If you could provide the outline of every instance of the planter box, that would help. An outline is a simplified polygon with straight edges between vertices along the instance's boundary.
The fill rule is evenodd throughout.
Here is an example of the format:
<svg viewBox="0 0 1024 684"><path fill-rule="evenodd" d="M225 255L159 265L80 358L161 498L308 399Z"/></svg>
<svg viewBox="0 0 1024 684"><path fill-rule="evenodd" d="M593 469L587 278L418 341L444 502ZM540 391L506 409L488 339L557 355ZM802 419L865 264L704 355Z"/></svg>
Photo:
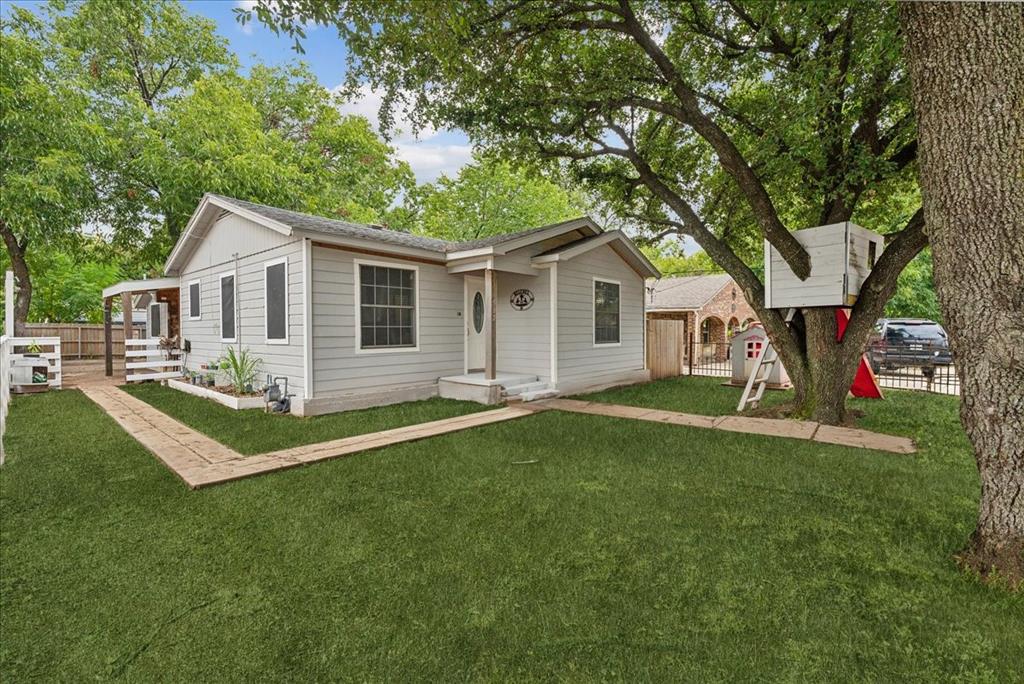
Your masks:
<svg viewBox="0 0 1024 684"><path fill-rule="evenodd" d="M265 407L263 397L239 397L220 392L213 388L195 385L176 379L168 379L168 386L180 391L197 396L209 399L235 410L248 409L256 409Z"/></svg>

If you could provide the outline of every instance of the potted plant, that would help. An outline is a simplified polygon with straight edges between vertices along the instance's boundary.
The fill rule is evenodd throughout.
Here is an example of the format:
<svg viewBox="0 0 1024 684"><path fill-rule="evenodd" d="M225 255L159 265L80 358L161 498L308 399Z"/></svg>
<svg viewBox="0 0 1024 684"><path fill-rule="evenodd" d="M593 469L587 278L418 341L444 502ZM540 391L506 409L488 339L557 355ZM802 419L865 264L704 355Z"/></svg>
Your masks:
<svg viewBox="0 0 1024 684"><path fill-rule="evenodd" d="M206 385L211 388L215 386L215 374L211 372L211 373L207 374L206 379Z"/></svg>

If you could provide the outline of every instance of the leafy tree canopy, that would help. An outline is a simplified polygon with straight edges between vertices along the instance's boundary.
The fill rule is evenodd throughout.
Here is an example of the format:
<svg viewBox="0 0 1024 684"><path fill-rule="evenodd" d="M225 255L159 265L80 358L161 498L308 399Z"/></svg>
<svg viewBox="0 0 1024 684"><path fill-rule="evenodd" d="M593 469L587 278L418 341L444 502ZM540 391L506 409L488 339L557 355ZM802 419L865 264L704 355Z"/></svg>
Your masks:
<svg viewBox="0 0 1024 684"><path fill-rule="evenodd" d="M420 189L418 199L420 210L416 225L417 232L435 237L456 241L471 240L559 222L585 213L582 200L550 180L534 172L494 158L478 156L473 163L463 167L454 179L444 175L434 184Z"/></svg>
<svg viewBox="0 0 1024 684"><path fill-rule="evenodd" d="M62 261L31 253L42 245L78 248L84 225L99 227L121 254L135 254L127 269L131 275L157 270L204 192L213 192L309 212L367 222L389 222L397 201L415 185L411 170L371 128L365 118L341 115L334 95L320 86L306 65L255 66L244 75L211 21L191 14L176 0L74 1L53 0L36 13L14 6L3 21L0 69L0 155L3 191L0 197L0 230L19 284L16 320L24 323L31 308L33 270ZM71 263L82 264L70 250Z"/></svg>
<svg viewBox="0 0 1024 684"><path fill-rule="evenodd" d="M641 246L641 250L661 272L664 277L698 275L723 272L720 266L714 263L706 253L701 250L688 255L681 250L678 243L663 243L657 246Z"/></svg>
<svg viewBox="0 0 1024 684"><path fill-rule="evenodd" d="M260 0L253 12L239 12L301 37L301 26L310 21L336 26L348 49L350 89L368 83L385 94L383 122L397 107L419 125L460 127L485 146L517 160L558 162L626 216L658 232L688 235L738 283L768 330L797 389L797 413L828 422L842 420L844 399L869 331L895 289L898 273L926 245L922 212L905 198L916 197L916 127L909 100L896 13L890 4L833 0L811 3L728 0L599 0L583 3L572 0L421 3L416 0ZM762 277L753 269L767 238L800 278L810 274L810 257L792 234L795 229L850 220L894 235L861 291L842 343L837 343L834 315L821 307L802 310L793 328L786 325L781 312L764 308Z"/></svg>

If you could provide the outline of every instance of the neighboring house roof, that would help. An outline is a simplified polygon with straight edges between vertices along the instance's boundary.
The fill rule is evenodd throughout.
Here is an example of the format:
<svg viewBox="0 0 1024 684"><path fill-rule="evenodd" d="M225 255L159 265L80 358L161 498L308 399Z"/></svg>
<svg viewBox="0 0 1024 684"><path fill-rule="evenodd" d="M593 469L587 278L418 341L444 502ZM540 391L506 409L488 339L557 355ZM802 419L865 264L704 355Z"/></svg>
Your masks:
<svg viewBox="0 0 1024 684"><path fill-rule="evenodd" d="M734 282L728 274L710 274L708 275L664 278L648 286L648 310L693 310L700 309L708 303L724 288Z"/></svg>
<svg viewBox="0 0 1024 684"><path fill-rule="evenodd" d="M194 249L224 210L231 211L273 230L289 236L295 231L318 234L345 241L386 245L415 253L441 255L445 261L490 255L500 255L525 246L577 231L583 239L601 236L603 231L593 220L585 216L537 228L470 241L459 242L443 240L385 228L317 216L208 193L203 198L165 263L165 273L174 273L186 262ZM629 244L620 251L640 272L650 276L657 276L657 271L630 241L620 234L615 239Z"/></svg>

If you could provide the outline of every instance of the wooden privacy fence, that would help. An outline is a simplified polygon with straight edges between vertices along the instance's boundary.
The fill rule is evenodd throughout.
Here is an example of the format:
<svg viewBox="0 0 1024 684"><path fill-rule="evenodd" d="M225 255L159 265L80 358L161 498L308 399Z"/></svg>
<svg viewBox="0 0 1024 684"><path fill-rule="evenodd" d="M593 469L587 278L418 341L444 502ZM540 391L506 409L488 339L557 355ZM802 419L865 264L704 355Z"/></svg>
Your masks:
<svg viewBox="0 0 1024 684"><path fill-rule="evenodd" d="M125 358L126 381L131 382L149 380L160 380L181 377L183 362L178 358L179 350L162 348L158 337L147 339L132 339L127 341L128 348Z"/></svg>
<svg viewBox="0 0 1024 684"><path fill-rule="evenodd" d="M104 354L104 326L100 324L38 323L27 323L26 328L28 337L59 337L64 350L64 358L102 358ZM112 329L113 357L124 357L124 327L117 323ZM134 336L142 337L145 324L140 323L134 326Z"/></svg>
<svg viewBox="0 0 1024 684"><path fill-rule="evenodd" d="M684 320L650 319L647 322L647 362L653 379L677 376L681 374L685 363Z"/></svg>

